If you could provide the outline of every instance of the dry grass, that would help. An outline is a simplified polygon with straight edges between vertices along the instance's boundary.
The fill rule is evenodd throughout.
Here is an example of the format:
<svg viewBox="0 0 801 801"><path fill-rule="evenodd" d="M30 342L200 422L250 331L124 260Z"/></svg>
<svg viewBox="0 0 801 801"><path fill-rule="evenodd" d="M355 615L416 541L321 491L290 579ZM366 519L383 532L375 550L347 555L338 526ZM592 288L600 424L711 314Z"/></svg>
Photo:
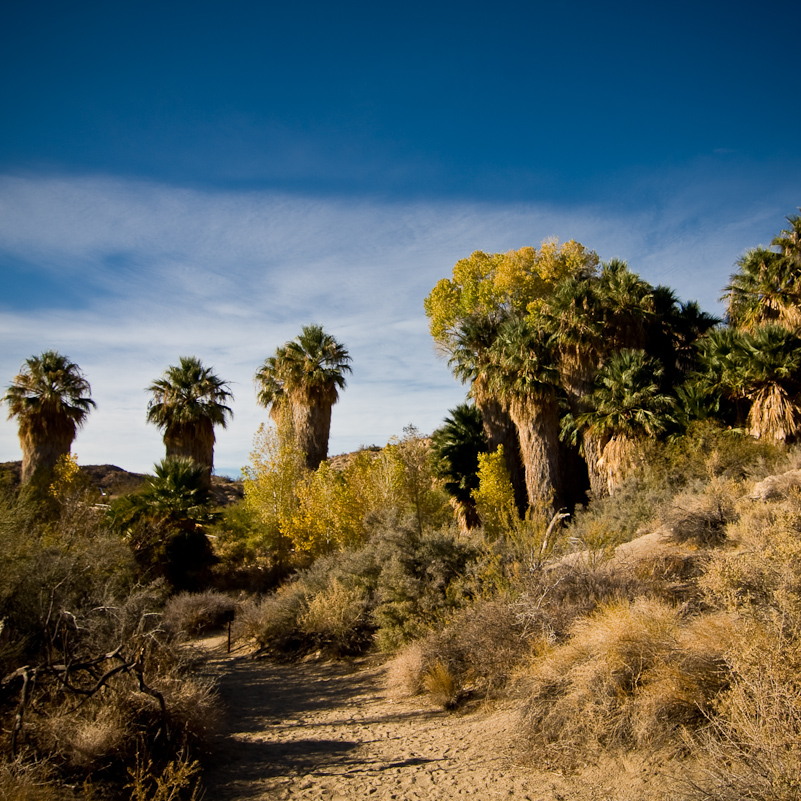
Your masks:
<svg viewBox="0 0 801 801"><path fill-rule="evenodd" d="M479 602L455 615L446 627L419 640L402 650L392 662L388 676L388 684L391 694L411 696L426 690L434 703L450 709L461 699L478 694L488 697L496 696L508 682L514 669L529 652L529 644L515 613L507 602L500 599Z"/></svg>
<svg viewBox="0 0 801 801"><path fill-rule="evenodd" d="M135 767L129 771L131 780L125 789L131 789L130 801L177 801L182 798L187 798L191 801L198 801L203 796L198 780L201 765L196 761L191 761L184 752L177 758L171 761L159 771L149 759L138 758Z"/></svg>
<svg viewBox="0 0 801 801"><path fill-rule="evenodd" d="M692 746L702 771L688 797L694 799L781 801L796 801L801 795L801 648L797 642L789 643L773 625L741 620L729 653L732 673L732 683L720 697L707 727L695 735Z"/></svg>
<svg viewBox="0 0 801 801"><path fill-rule="evenodd" d="M685 492L676 497L661 516L662 525L669 535L673 542L694 545L698 547L710 547L722 544L726 537L727 526L737 519L736 504L738 496L743 493L742 486L730 480L720 479L713 479L701 493Z"/></svg>
<svg viewBox="0 0 801 801"><path fill-rule="evenodd" d="M426 663L423 648L420 642L416 641L411 643L398 652L389 664L387 676L387 688L391 697L397 699L416 696L424 690L423 678L426 668Z"/></svg>
<svg viewBox="0 0 801 801"><path fill-rule="evenodd" d="M347 588L341 581L334 579L326 589L316 594L309 600L305 610L299 617L299 625L302 632L318 645L327 647L338 653L344 653L359 644L362 625L367 615L367 605L365 592L359 588Z"/></svg>
<svg viewBox="0 0 801 801"><path fill-rule="evenodd" d="M617 565L610 561L599 561L591 554L586 558L581 555L572 556L546 569L535 573L523 581L521 597L513 605L517 619L526 637L544 645L560 642L566 637L575 621L590 614L600 605L620 600L631 600L648 592L654 592L659 585L649 576L643 577L637 570Z"/></svg>
<svg viewBox="0 0 801 801"><path fill-rule="evenodd" d="M32 761L19 759L0 762L0 801L76 801L80 796L63 788L58 782L56 771L45 761ZM88 800L91 796L87 794L82 796Z"/></svg>
<svg viewBox="0 0 801 801"><path fill-rule="evenodd" d="M677 539L699 554L666 553L637 561L626 575L639 577L641 589L623 579L612 597L584 613L574 588L583 585L611 588L608 578L599 583L599 565L578 575L564 574L560 583L540 584L528 597L522 615L540 631L537 654L522 672L519 686L527 689L526 742L530 758L541 765L576 771L577 786L596 787L586 798L638 799L791 801L801 798L801 495L792 479L782 483L781 492L748 495L748 486L713 477L705 488L678 497L662 518ZM549 597L565 594L573 624L562 634L563 621L548 629ZM646 786L646 766L662 765L661 779ZM669 602L670 597L686 600L682 605Z"/></svg>
<svg viewBox="0 0 801 801"><path fill-rule="evenodd" d="M432 702L446 710L454 708L458 704L461 694L459 683L448 667L438 660L425 671L423 678L423 684Z"/></svg>
<svg viewBox="0 0 801 801"><path fill-rule="evenodd" d="M705 723L704 713L728 678L723 661L727 629L723 622L684 621L676 607L654 599L640 598L631 603L619 602L602 606L591 616L577 621L567 642L547 649L526 670L529 696L527 708L528 736L531 749L546 763L573 767L610 749L663 747L679 728Z"/></svg>
<svg viewBox="0 0 801 801"><path fill-rule="evenodd" d="M281 586L274 593L260 600L244 603L237 622L237 636L255 640L262 649L279 650L288 646L297 639L298 628L297 623L306 608L307 590L298 582Z"/></svg>

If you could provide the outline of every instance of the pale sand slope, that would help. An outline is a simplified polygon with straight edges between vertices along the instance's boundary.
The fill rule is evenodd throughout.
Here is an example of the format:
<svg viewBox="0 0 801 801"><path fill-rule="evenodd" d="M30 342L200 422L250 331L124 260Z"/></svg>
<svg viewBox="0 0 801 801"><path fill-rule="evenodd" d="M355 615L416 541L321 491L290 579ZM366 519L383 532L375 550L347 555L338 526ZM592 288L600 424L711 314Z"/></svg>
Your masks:
<svg viewBox="0 0 801 801"><path fill-rule="evenodd" d="M311 662L288 664L225 654L224 644L217 640L208 668L219 684L221 698L227 710L224 728L215 748L217 755L205 775L206 801L228 801L250 799L451 799L458 798L554 801L564 797L561 776L530 772L509 760L509 742L516 724L512 712L476 707L467 713L455 714L435 710L420 699L393 701L385 690L385 667L367 659L350 662Z"/></svg>

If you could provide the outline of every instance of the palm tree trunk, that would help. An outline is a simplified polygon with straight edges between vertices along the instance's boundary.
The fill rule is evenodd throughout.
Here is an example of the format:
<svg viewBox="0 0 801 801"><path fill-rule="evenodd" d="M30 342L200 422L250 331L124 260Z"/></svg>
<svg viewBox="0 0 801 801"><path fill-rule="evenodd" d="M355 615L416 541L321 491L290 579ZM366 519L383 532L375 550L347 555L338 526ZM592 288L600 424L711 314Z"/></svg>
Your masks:
<svg viewBox="0 0 801 801"><path fill-rule="evenodd" d="M39 419L19 425L19 438L23 454L21 480L22 484L33 483L44 487L51 484L54 470L60 458L70 453L71 445L75 437L76 430L71 421L54 417L47 419Z"/></svg>
<svg viewBox="0 0 801 801"><path fill-rule="evenodd" d="M305 461L307 469L315 471L328 455L328 446L332 408L330 404L320 403L308 403L294 402L293 407L293 420L299 448L305 455Z"/></svg>
<svg viewBox="0 0 801 801"><path fill-rule="evenodd" d="M165 431L164 438L167 458L176 457L188 458L204 468L204 484L208 490L211 486L211 476L213 468L213 455L215 439L212 421L206 419L202 419L194 423L172 425Z"/></svg>
<svg viewBox="0 0 801 801"><path fill-rule="evenodd" d="M559 466L559 424L558 405L554 397L535 400L529 397L513 400L510 406L510 413L517 427L525 473L526 486L529 506L534 510L541 510L550 515L560 508L562 499Z"/></svg>
<svg viewBox="0 0 801 801"><path fill-rule="evenodd" d="M636 443L624 434L619 434L611 437L604 447L599 464L604 471L609 495L613 495L625 480L631 472L637 461L638 451Z"/></svg>

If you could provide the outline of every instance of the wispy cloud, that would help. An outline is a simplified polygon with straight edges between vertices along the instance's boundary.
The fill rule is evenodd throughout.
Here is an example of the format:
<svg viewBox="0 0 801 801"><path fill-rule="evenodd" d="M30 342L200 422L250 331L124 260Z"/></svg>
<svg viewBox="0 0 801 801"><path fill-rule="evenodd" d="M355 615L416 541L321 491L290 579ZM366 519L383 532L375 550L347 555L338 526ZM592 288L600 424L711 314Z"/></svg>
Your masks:
<svg viewBox="0 0 801 801"><path fill-rule="evenodd" d="M158 432L144 423L145 387L181 355L195 354L231 383L236 397L234 422L217 436L216 463L220 469L236 470L246 462L252 435L267 414L256 406L251 377L265 357L309 322L318 322L349 347L355 370L333 418L331 452L384 442L410 422L430 432L465 394L433 351L421 302L439 278L448 276L456 260L479 248L491 252L535 244L550 236L578 239L605 258L620 256L649 281L671 284L682 298L697 298L712 309L739 252L775 234L789 209L770 199L752 204L733 217L730 202L710 207L709 199L681 186L662 193L660 203L561 208L528 204L435 203L303 197L265 192L211 192L109 178L0 176L0 268L14 279L13 288L0 299L0 373L7 384L27 356L54 346L82 365L99 405L74 447L83 463L115 462L129 469L146 470L164 453ZM19 458L14 421L0 422L0 459Z"/></svg>

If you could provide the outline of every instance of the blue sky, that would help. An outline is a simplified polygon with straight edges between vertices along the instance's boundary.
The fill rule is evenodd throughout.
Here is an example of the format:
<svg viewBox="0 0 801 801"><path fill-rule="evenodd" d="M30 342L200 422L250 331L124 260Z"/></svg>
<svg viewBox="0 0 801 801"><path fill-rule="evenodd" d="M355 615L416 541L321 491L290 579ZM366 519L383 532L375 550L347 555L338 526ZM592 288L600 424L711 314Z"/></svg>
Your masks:
<svg viewBox="0 0 801 801"><path fill-rule="evenodd" d="M143 472L164 454L158 431L145 425L146 386L181 355L197 355L233 384L235 421L217 436L216 468L233 474L246 462L254 432L266 413L256 406L251 377L262 360L309 322L320 323L352 351L354 373L333 417L331 452L384 443L409 423L429 432L464 395L432 348L421 300L454 263L474 250L496 251L538 244L547 237L576 238L604 258L619 257L653 283L664 283L713 312L736 259L748 247L768 243L801 203L801 114L796 96L798 4L673 3L408 3L398 6L361 3L181 2L40 2L9 5L0 23L0 275L0 374L7 385L27 356L55 347L82 365L99 406L73 445L81 463L114 463ZM21 458L14 423L0 420L0 460Z"/></svg>

